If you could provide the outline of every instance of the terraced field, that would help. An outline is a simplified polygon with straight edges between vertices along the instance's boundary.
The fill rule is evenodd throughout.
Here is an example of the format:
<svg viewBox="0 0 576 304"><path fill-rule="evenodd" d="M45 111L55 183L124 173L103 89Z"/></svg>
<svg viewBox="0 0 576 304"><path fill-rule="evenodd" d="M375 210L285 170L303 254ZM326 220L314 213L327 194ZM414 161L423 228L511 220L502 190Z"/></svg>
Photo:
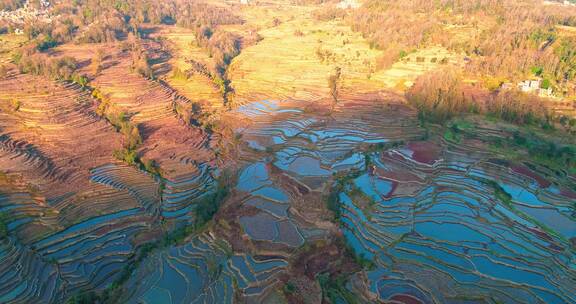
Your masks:
<svg viewBox="0 0 576 304"><path fill-rule="evenodd" d="M375 170L372 175L363 174L352 182L360 192L339 194L343 207L345 234L349 242L358 252L376 261L377 268L367 273L371 292L380 300L417 299L421 302L484 301L493 300L508 303L570 303L574 301L573 270L570 265L575 257L568 240L576 236L576 227L569 208L574 199L570 191L561 188L522 165L513 165L500 162L494 156L471 147L444 147L432 153L427 142L374 155ZM366 196L370 196L372 207L364 209L359 207ZM511 201L502 201L497 191L509 193ZM493 182L497 183L504 190L494 190Z"/></svg>
<svg viewBox="0 0 576 304"><path fill-rule="evenodd" d="M409 106L403 94L419 76L447 65L461 67L465 56L433 44L410 51L389 67L378 67L382 51L370 46L367 36L353 30L343 17L324 20L314 17L320 7L305 1L268 0L246 5L210 0L206 3L231 9L243 18L233 24L214 25L214 30L237 34L240 54L218 69L224 88L203 72L181 77L194 64L213 65L212 45L196 43L196 30L170 24L152 25L126 21L127 30L114 42L86 44L67 41L38 53L46 60L67 56L75 58L76 72L87 77L87 85L22 73L11 58L11 51L29 39L22 36L0 34L0 64L6 64L8 74L0 76L0 303L83 303L81 296L98 296L105 303L348 303L351 297L360 303L576 303L576 177L573 169L542 165L542 155L505 150L505 143L518 140L516 135L534 131L470 114L448 126L426 125L415 109ZM446 25L446 29L466 43L488 28ZM134 58L144 54L152 75L139 72ZM557 103L557 111L572 114L575 108L569 100ZM100 67L95 70L91 63L100 50L105 50ZM461 127L474 136L460 135Z"/></svg>
<svg viewBox="0 0 576 304"><path fill-rule="evenodd" d="M93 112L94 100L78 86L70 84L48 82L39 77L24 75L18 75L2 81L3 90L2 97L4 109L0 123L3 135L2 146L5 153L3 171L26 171L25 176L43 191L48 189L55 191L54 195L63 195L67 189L51 187L50 182L66 183L73 188L80 188L80 184L87 183L88 169L111 159L111 152L120 146L120 136ZM18 106L10 108L10 102Z"/></svg>
<svg viewBox="0 0 576 304"><path fill-rule="evenodd" d="M348 244L360 255L375 262L376 267L356 279L365 281L372 300L423 303L482 302L497 301L507 303L573 303L575 299L572 244L576 233L576 227L571 209L575 193L566 187L566 183L529 164L516 164L502 161L479 142L471 140L457 145L449 142L420 141L422 130L417 127L410 111L393 102L393 95L369 103L359 100L346 101L335 107L334 111L323 116L312 110L316 105L269 101L251 103L239 108L238 112L248 120L247 125L240 129L245 146L243 155L248 163L240 176L237 190L249 193L243 203L252 210L238 218L246 237L258 243L267 242L266 249L276 243L291 247L326 234L334 227L322 225L319 209L310 198L314 192L321 192L331 185L327 182L333 174L355 172L338 197L342 205L342 228ZM411 142L382 152L367 152L366 146L406 141ZM484 129L479 134L505 136L498 130Z"/></svg>
<svg viewBox="0 0 576 304"><path fill-rule="evenodd" d="M59 303L74 291L104 287L114 280L129 258L134 248L133 236L142 231L151 229L153 205L158 205L156 181L131 167L115 164L111 149L120 144L120 138L114 130L91 111L91 99L77 87L61 84L52 84L22 76L18 76L3 83L17 82L25 91L14 89L10 98L22 100L18 110L2 112L2 177L0 183L0 209L12 237L2 240L1 258L2 278L0 303L50 302ZM90 150L91 141L97 139L102 146L97 150Z"/></svg>
<svg viewBox="0 0 576 304"><path fill-rule="evenodd" d="M197 45L195 35L193 30L183 28L174 26L167 26L158 30L154 35L158 37L166 38L172 50L173 56L170 63L175 71L177 69L183 73L191 68L190 60L209 66L211 63L211 59L205 51ZM221 94L217 86L215 86L212 80L208 77L199 73L195 73L188 78L171 75L166 75L166 81L183 95L190 99L200 103L205 111L217 111L224 106Z"/></svg>
<svg viewBox="0 0 576 304"><path fill-rule="evenodd" d="M122 58L128 54L118 54L119 63L104 70L94 79L93 83L104 95L108 97L114 109L128 114L132 123L137 124L143 138L143 142L139 149L139 153L144 161L154 161L159 167L166 182L163 191L161 212L162 216L168 219L188 218L192 207L190 201L202 195L206 189L205 185L210 184L210 173L213 160L213 153L208 150L208 135L199 128L189 126L176 115L174 108L177 103L188 104L192 102L163 82L149 80L130 72L129 60ZM158 47L153 45L149 48Z"/></svg>
<svg viewBox="0 0 576 304"><path fill-rule="evenodd" d="M149 80L130 72L125 52L114 53L115 48L110 48L102 73L95 75L92 84L109 97L112 109L128 113L130 121L138 126L144 140L138 151L143 160L154 160L164 176L162 180L155 176L120 162L112 155L123 146L125 139L106 119L96 114L101 100L93 98L89 91L77 85L19 73L14 68L0 83L0 211L10 237L1 240L1 266L0 303L62 303L71 296L86 291L102 291L117 280L139 247L161 232L160 219L175 223L192 221L193 201L210 192L213 183L211 173L213 153L207 149L209 136L201 130L187 125L174 113L174 104L191 102L163 83ZM85 70L91 57L88 51L78 58ZM73 55L75 49L63 47L55 55ZM155 52L158 46L146 46ZM114 81L115 77L123 77L124 81Z"/></svg>
<svg viewBox="0 0 576 304"><path fill-rule="evenodd" d="M273 288L279 274L283 272L287 265L286 261L278 258L261 256L256 259L250 255L238 254L233 254L230 247L225 241L216 239L209 234L202 234L185 245L173 247L149 258L139 269L128 284L132 291L125 303L232 303L240 297L252 302L263 302L266 297L266 292Z"/></svg>
<svg viewBox="0 0 576 304"><path fill-rule="evenodd" d="M205 232L184 243L156 251L142 261L127 283L126 303L182 303L194 298L196 302L218 303L279 301L283 296L278 293L296 249L342 231L347 243L358 255L374 261L375 267L353 278L352 290L364 285L371 300L434 303L476 301L570 303L575 302L572 243L576 233L571 207L576 194L567 187L571 181L556 179L540 167L503 161L478 140L465 140L458 144L445 140L428 139L413 110L405 106L400 97L391 93L349 95L334 102L263 101L248 103L223 116L234 120L239 139L240 169L232 200L226 208L235 210L225 229ZM111 160L111 152L105 157L90 157L80 175L40 170L61 161L40 138L31 144L12 144L22 155L5 154L5 162L19 160L28 169L10 170L2 180L1 207L19 220L9 222L9 230L20 231L2 244L4 277L19 277L18 284L4 284L0 296L3 302L16 303L31 300L57 302L69 296L72 291L103 289L116 279L136 248L159 226L154 225L158 217L179 222L192 220L194 201L209 192L213 184L209 155L202 159L196 151L206 149L195 130L180 123L170 107L175 94L158 83L127 73L124 82L109 83L95 78L99 88L107 90L113 105L134 111L131 120L143 126L142 155L157 159L166 176L163 187L155 177ZM33 95L27 95L18 111L6 111L3 129L8 131L3 142L8 144L27 128L16 128L16 121L31 122L35 115L19 120L10 117L32 110ZM323 197L339 179L345 186L339 190L341 228L333 225ZM21 179L51 181L41 187L77 181L78 192L37 191ZM109 133L108 141L118 134L91 113L93 103L83 102L84 118ZM479 130L479 136L506 136L502 132L486 128ZM185 134L195 134L193 142L181 140L167 126ZM59 84L55 85L89 99L78 90ZM165 132L155 140L155 132ZM39 237L37 231L49 228ZM9 268L15 262L23 267Z"/></svg>

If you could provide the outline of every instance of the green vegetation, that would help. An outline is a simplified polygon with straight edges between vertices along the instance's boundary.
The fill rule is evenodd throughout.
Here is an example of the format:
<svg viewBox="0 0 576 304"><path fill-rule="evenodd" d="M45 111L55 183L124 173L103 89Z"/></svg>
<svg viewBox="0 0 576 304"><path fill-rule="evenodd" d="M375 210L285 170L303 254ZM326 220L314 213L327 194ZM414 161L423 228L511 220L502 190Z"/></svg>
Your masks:
<svg viewBox="0 0 576 304"><path fill-rule="evenodd" d="M483 180L483 182L490 186L494 191L495 197L506 206L509 208L513 208L512 196L507 192L496 182L492 180Z"/></svg>
<svg viewBox="0 0 576 304"><path fill-rule="evenodd" d="M229 194L231 188L233 184L233 178L232 174L228 171L223 171L219 177L215 191L207 195L198 202L195 211L195 228L198 229L202 227L212 220L212 219L219 209L221 205Z"/></svg>
<svg viewBox="0 0 576 304"><path fill-rule="evenodd" d="M356 178L362 174L362 172L358 170L352 170L343 174L336 176L333 184L325 198L327 205L328 210L332 212L334 221L339 223L341 215L341 204L339 198L339 194L346 191L350 189L351 181Z"/></svg>
<svg viewBox="0 0 576 304"><path fill-rule="evenodd" d="M554 230L525 213L516 208L513 202L512 197L508 192L499 185L496 181L484 179L483 178L479 180L489 186L494 190L494 194L497 199L506 206L509 210L513 212L522 218L530 222L541 229L549 234L566 241L565 238Z"/></svg>
<svg viewBox="0 0 576 304"><path fill-rule="evenodd" d="M125 148L122 148L124 149L114 151L113 154L115 158L126 163L130 165L135 165L139 163L139 158L136 151Z"/></svg>
<svg viewBox="0 0 576 304"><path fill-rule="evenodd" d="M39 41L36 47L39 51L45 51L56 46L57 45L57 41L53 39L50 35L48 35L43 38L43 39Z"/></svg>
<svg viewBox="0 0 576 304"><path fill-rule="evenodd" d="M334 220L339 221L339 220L341 216L341 207L339 199L339 195L340 193L343 189L343 185L337 182L336 183L336 184L330 191L326 199L327 203L327 208L332 212Z"/></svg>
<svg viewBox="0 0 576 304"><path fill-rule="evenodd" d="M124 138L124 145L123 149L114 151L114 155L117 159L122 160L131 165L139 164L144 167L147 167L139 161L137 153L137 147L142 143L142 139L139 130L138 126L131 123L128 116L123 112L116 114L112 112L106 115L107 120L115 127L117 131L123 134Z"/></svg>
<svg viewBox="0 0 576 304"><path fill-rule="evenodd" d="M565 115L562 115L558 120L559 123L566 132L572 134L576 134L576 118L571 118Z"/></svg>
<svg viewBox="0 0 576 304"><path fill-rule="evenodd" d="M363 269L367 270L371 270L375 269L376 266L373 260L367 258L362 254L357 254L353 247L351 247L347 242L344 246L347 255L349 255L353 259L355 263L361 267Z"/></svg>
<svg viewBox="0 0 576 304"><path fill-rule="evenodd" d="M543 71L543 68L539 66L536 66L531 68L531 73L535 76L541 76Z"/></svg>
<svg viewBox="0 0 576 304"><path fill-rule="evenodd" d="M354 196L361 196L369 201L371 205L375 203L372 199L368 198L354 185L352 181L364 172L357 170L353 170L342 175L337 176L326 198L327 207L333 214L333 220L337 223L341 224L342 208L339 198L340 193L347 192ZM338 300L342 300L348 303L357 303L356 298L351 292L346 289L345 285L349 277L343 274L336 276L326 273L316 276L321 286L322 290L323 301L329 300L332 303L337 303ZM356 252L347 242L345 238L338 238L336 244L344 250L345 255L353 260L361 269L374 269L375 265L373 261ZM290 292L284 291L287 295Z"/></svg>
<svg viewBox="0 0 576 304"><path fill-rule="evenodd" d="M116 131L121 133L124 138L123 149L113 151L114 157L131 165L136 165L142 169L154 174L160 174L156 164L153 160L143 163L140 159L137 152L138 147L142 142L142 138L139 130L139 126L132 123L128 114L122 111L115 111L109 98L102 93L99 89L93 89L92 96L100 102L96 110L96 113L101 116L105 117L108 122L115 127Z"/></svg>
<svg viewBox="0 0 576 304"><path fill-rule="evenodd" d="M297 287L292 282L288 281L285 285L284 283L283 290L284 294L289 294L287 295L294 294L296 291L297 293Z"/></svg>
<svg viewBox="0 0 576 304"><path fill-rule="evenodd" d="M549 89L551 87L551 83L549 79L545 78L546 79L543 79L541 86L542 89Z"/></svg>
<svg viewBox="0 0 576 304"><path fill-rule="evenodd" d="M77 71L77 61L72 57L65 56L60 58L48 59L39 54L33 55L26 55L22 52L16 52L13 56L13 60L18 66L20 72L34 75L43 76L56 80L75 82L84 88L88 85L88 78L84 75L80 75Z"/></svg>
<svg viewBox="0 0 576 304"><path fill-rule="evenodd" d="M92 291L84 293L78 294L77 294L73 296L66 301L66 304L88 304L103 303L107 303L103 301L102 302L102 297L97 294L96 292Z"/></svg>
<svg viewBox="0 0 576 304"><path fill-rule="evenodd" d="M0 212L0 240L2 240L8 237L9 232L8 227L8 219L9 217L7 213L6 212L2 212L1 214Z"/></svg>
<svg viewBox="0 0 576 304"><path fill-rule="evenodd" d="M557 136L547 136L536 133L526 126L523 128L519 128L512 132L509 137L503 139L498 137L482 138L482 140L488 143L500 155L507 157L513 160L527 160L547 167L556 171L558 174L565 175L565 173L576 174L576 147L573 142L565 143L560 143L557 138L562 138ZM469 122L463 119L447 122L447 127L443 129L443 135L446 140L454 143L458 143L464 138L477 138L474 126ZM544 127L544 131L548 130Z"/></svg>
<svg viewBox="0 0 576 304"><path fill-rule="evenodd" d="M576 174L576 146L568 144L566 145L560 145L549 139L533 134L524 134L518 131L513 134L513 145L509 141L505 143L499 142L495 143L501 147L511 149L520 148L526 151L531 159L538 163L541 163L554 169L562 171L565 170L572 174Z"/></svg>
<svg viewBox="0 0 576 304"><path fill-rule="evenodd" d="M327 273L317 275L317 279L321 287L322 291L322 296L323 302L335 303L339 303L343 301L350 304L358 303L357 297L349 291L347 289L345 286L348 280L348 277L344 275L339 275L337 276Z"/></svg>

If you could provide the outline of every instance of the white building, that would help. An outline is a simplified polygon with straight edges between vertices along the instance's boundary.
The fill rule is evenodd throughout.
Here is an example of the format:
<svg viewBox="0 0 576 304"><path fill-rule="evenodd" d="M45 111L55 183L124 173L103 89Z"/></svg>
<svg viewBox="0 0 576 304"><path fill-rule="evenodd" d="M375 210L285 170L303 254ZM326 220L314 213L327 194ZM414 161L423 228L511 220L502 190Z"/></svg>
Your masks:
<svg viewBox="0 0 576 304"><path fill-rule="evenodd" d="M519 83L518 84L519 89L523 92L536 94L540 96L541 97L553 97L553 89L549 87L549 88L545 89L541 87L542 85L542 79L538 79L536 80L526 80Z"/></svg>
<svg viewBox="0 0 576 304"><path fill-rule="evenodd" d="M337 4L337 8L344 9L355 9L360 7L361 6L360 3L359 4L357 0L342 0L341 2Z"/></svg>
<svg viewBox="0 0 576 304"><path fill-rule="evenodd" d="M539 79L537 80L526 80L519 83L518 85L521 91L526 92L532 92L539 89L541 85L541 80Z"/></svg>

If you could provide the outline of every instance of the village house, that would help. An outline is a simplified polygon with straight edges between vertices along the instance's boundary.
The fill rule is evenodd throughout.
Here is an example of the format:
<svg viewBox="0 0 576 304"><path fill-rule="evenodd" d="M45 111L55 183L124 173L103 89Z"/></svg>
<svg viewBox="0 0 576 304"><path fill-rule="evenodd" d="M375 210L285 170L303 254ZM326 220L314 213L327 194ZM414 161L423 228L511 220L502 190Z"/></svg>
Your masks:
<svg viewBox="0 0 576 304"><path fill-rule="evenodd" d="M359 4L357 0L342 0L341 2L337 4L337 7L341 9L355 9L360 7L361 6L360 3Z"/></svg>
<svg viewBox="0 0 576 304"><path fill-rule="evenodd" d="M51 22L51 18L49 14L48 9L50 6L50 2L47 0L41 0L40 3L41 5L39 10L34 8L27 1L23 7L13 11L8 11L6 10L0 11L0 20L5 20L12 24L16 25L20 25L24 24L26 20L33 19L38 20L44 22Z"/></svg>
<svg viewBox="0 0 576 304"><path fill-rule="evenodd" d="M523 92L535 94L539 95L541 97L553 97L553 89L549 87L547 88L542 88L542 79L537 79L535 80L525 80L519 83L518 84L518 88Z"/></svg>
<svg viewBox="0 0 576 304"><path fill-rule="evenodd" d="M542 79L532 79L530 80L525 80L518 83L516 87L521 91L527 93L532 94L536 94L541 97L549 98L554 97L554 90L550 87L546 88L542 88L543 83ZM505 90L511 90L515 88L514 84L509 82L501 84L500 89Z"/></svg>

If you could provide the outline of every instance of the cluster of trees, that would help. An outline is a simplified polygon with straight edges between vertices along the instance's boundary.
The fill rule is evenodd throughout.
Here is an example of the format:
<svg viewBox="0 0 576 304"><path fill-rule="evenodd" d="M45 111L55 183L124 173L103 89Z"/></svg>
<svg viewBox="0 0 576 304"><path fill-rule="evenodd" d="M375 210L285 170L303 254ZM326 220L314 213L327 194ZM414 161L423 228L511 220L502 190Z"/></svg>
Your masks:
<svg viewBox="0 0 576 304"><path fill-rule="evenodd" d="M490 94L486 92L479 92L478 88L472 87L463 83L462 78L462 73L450 68L446 68L439 71L428 73L420 77L406 95L409 102L418 109L420 120L424 122L443 123L452 118L464 113L480 113L490 115L512 123L531 125L539 125L545 128L551 127L554 122L553 116L545 105L545 100L535 96L516 91L502 91Z"/></svg>
<svg viewBox="0 0 576 304"><path fill-rule="evenodd" d="M550 164L557 169L566 170L571 173L576 172L576 147L572 145L560 145L548 139L532 134L523 134L520 132L515 132L513 135L513 142L508 143L508 145L512 145L526 149L529 155L538 160L544 161L546 163Z"/></svg>
<svg viewBox="0 0 576 304"><path fill-rule="evenodd" d="M26 0L1 0L0 3L0 11L4 10L11 11L15 10L22 7L24 5L25 1Z"/></svg>
<svg viewBox="0 0 576 304"><path fill-rule="evenodd" d="M136 72L142 76L146 78L153 79L154 75L147 53L143 46L138 42L140 41L136 41L132 44L131 51L131 55L132 59L131 64L131 69Z"/></svg>
<svg viewBox="0 0 576 304"><path fill-rule="evenodd" d="M440 22L435 14L430 14L435 10L428 10L427 8L433 2L427 1L411 1L369 0L360 8L356 10L349 16L348 21L354 30L362 33L364 37L368 39L371 47L381 49L383 52L382 58L387 60L380 60L379 68L386 68L401 57L401 53L418 47L426 43L436 32L441 31ZM422 13L426 14L424 18Z"/></svg>
<svg viewBox="0 0 576 304"><path fill-rule="evenodd" d="M88 82L88 77L77 72L77 63L75 59L67 56L56 58L48 58L42 54L35 53L29 54L21 50L14 55L13 59L22 73L27 73L47 77L55 80L66 81L71 81L85 87Z"/></svg>
<svg viewBox="0 0 576 304"><path fill-rule="evenodd" d="M226 77L226 71L232 59L239 54L241 46L241 40L239 36L221 29L221 25L239 24L243 22L241 18L231 12L228 8L207 3L189 0L171 1L132 0L123 2L119 5L113 6L117 13L123 14L125 20L129 20L130 28L137 28L139 24L146 23L158 24L162 23L169 24L174 24L194 30L197 45L208 51L213 60L210 65L203 67L196 66L203 75L207 70L215 85L218 86L225 100L230 92L229 82ZM139 57L138 62L144 63L143 59ZM257 40L259 37L251 37ZM180 71L180 77L184 74Z"/></svg>
<svg viewBox="0 0 576 304"><path fill-rule="evenodd" d="M122 6L116 4L124 2L120 1L115 2L100 0L75 0L71 1L60 1L52 3L51 14L58 17L49 22L31 18L27 20L22 29L29 39L34 39L33 43L37 44L41 50L45 50L58 44L73 41L84 43L96 43L116 41L118 38L123 37L134 28L132 13L126 15L117 8ZM9 30L13 31L16 27L8 26ZM3 0L8 4L9 0Z"/></svg>
<svg viewBox="0 0 576 304"><path fill-rule="evenodd" d="M553 86L564 87L565 82L574 80L576 73L576 37L560 35L557 25L576 25L576 9L568 7L542 5L541 1L531 0L524 1L506 0L479 0L475 1L453 0L428 1L424 0L395 1L390 0L367 0L362 7L348 14L347 19L353 29L360 32L368 39L373 47L382 49L388 65L400 58L402 53L423 46L440 44L453 50L466 52L472 59L466 72L472 75L493 75L509 81L523 80L535 66L543 69L541 76L547 78ZM470 29L468 35L456 35L446 28L447 24ZM335 17L337 13L330 13L327 7L324 15Z"/></svg>
<svg viewBox="0 0 576 304"><path fill-rule="evenodd" d="M129 31L129 27L124 21L124 17L117 13L114 13L107 17L105 17L101 20L95 23L90 24L81 34L78 38L78 42L85 43L95 43L112 42L117 41L118 38L123 36Z"/></svg>
<svg viewBox="0 0 576 304"><path fill-rule="evenodd" d="M191 28L198 28L207 27L213 29L219 25L229 25L242 23L243 21L240 17L232 13L229 9L222 7L200 2L190 1L186 1L178 6L178 12L173 17L180 26Z"/></svg>
<svg viewBox="0 0 576 304"><path fill-rule="evenodd" d="M329 21L338 18L343 18L347 15L345 10L340 9L333 6L327 6L325 7L317 10L313 12L313 17L318 20L323 21Z"/></svg>
<svg viewBox="0 0 576 304"><path fill-rule="evenodd" d="M59 17L49 24L36 21L30 21L26 23L24 31L29 38L34 41L30 45L40 51L45 51L61 43L72 41L83 43L95 43L112 42L138 32L139 25L143 23L161 24L160 23L177 24L194 30L197 44L208 51L213 60L207 68L214 83L220 89L225 100L230 91L229 82L226 77L226 70L232 59L239 54L241 46L241 38L235 34L222 30L220 25L239 24L243 22L240 17L232 13L229 8L191 0L165 1L139 0L116 1L100 0L76 0L58 2L54 4L53 13ZM146 53L137 46L132 48L133 61L132 68L143 76L151 78L152 74ZM259 40L256 34L251 39Z"/></svg>
<svg viewBox="0 0 576 304"><path fill-rule="evenodd" d="M229 170L223 170L217 181L217 186L214 192L210 193L195 203L198 205L194 210L195 216L195 228L200 229L213 219L213 218L230 193L235 181L235 177Z"/></svg>
<svg viewBox="0 0 576 304"><path fill-rule="evenodd" d="M228 95L231 91L228 80L226 76L226 71L232 59L240 53L241 41L239 35L222 30L219 25L238 24L243 22L241 18L233 14L227 9L203 3L195 3L189 2L184 4L176 15L171 17L174 20L181 26L193 29L195 32L196 43L201 47L208 51L213 60L207 68L214 83L219 89L225 102L228 100ZM199 72L204 72L204 69L200 69Z"/></svg>
<svg viewBox="0 0 576 304"><path fill-rule="evenodd" d="M128 114L122 111L115 110L110 99L98 89L94 89L92 92L92 96L99 101L99 103L96 112L99 116L103 117L115 127L117 132L120 132L123 136L123 148L119 150L114 151L114 156L118 159L123 161L131 165L142 165L138 156L137 151L138 146L142 143L142 139L138 125L131 122Z"/></svg>
<svg viewBox="0 0 576 304"><path fill-rule="evenodd" d="M428 73L418 78L415 84L407 93L407 100L418 109L420 121L427 121L435 123L441 123L446 121L458 114L466 112L478 112L477 104L473 102L466 94L461 81L462 77L460 73L453 69L446 69L437 73Z"/></svg>
<svg viewBox="0 0 576 304"><path fill-rule="evenodd" d="M474 56L472 62L467 66L469 74L476 75L491 75L500 76L511 81L523 79L532 72L535 67L541 70L539 75L551 81L554 86L563 87L566 82L574 80L576 73L576 53L574 49L576 42L575 37L568 37L559 35L557 27L564 15L563 11L557 11L536 5L532 7L524 7L516 5L503 10L497 16L499 22L481 36L476 38L465 48L466 52Z"/></svg>
<svg viewBox="0 0 576 304"><path fill-rule="evenodd" d="M202 28L197 31L197 41L200 46L208 50L209 54L214 59L208 67L213 82L219 89L225 103L228 99L228 95L231 91L227 77L226 72L231 61L235 57L240 53L240 38L235 34L224 31L218 30L214 33L206 28Z"/></svg>

